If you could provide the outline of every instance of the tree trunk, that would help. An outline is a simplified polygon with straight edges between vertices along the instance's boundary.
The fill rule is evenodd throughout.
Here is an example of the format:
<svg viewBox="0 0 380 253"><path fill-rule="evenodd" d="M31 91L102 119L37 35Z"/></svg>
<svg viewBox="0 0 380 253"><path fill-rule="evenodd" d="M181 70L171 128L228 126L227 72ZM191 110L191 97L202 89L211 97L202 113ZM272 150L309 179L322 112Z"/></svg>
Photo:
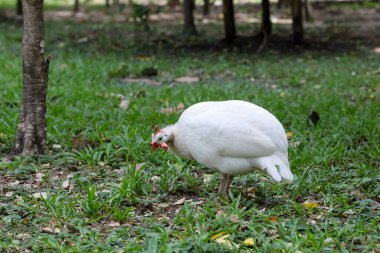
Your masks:
<svg viewBox="0 0 380 253"><path fill-rule="evenodd" d="M74 7L74 11L75 13L79 12L79 0L75 0Z"/></svg>
<svg viewBox="0 0 380 253"><path fill-rule="evenodd" d="M271 35L272 31L272 24L270 18L270 4L269 0L262 0L262 17L261 32L264 36L268 36Z"/></svg>
<svg viewBox="0 0 380 253"><path fill-rule="evenodd" d="M305 16L305 20L310 22L311 20L312 22L313 18L311 12L311 6L309 0L304 0L303 3L304 4L303 7L305 14L304 12Z"/></svg>
<svg viewBox="0 0 380 253"><path fill-rule="evenodd" d="M302 7L302 0L292 0L291 2L292 22L293 37L294 43L295 45L299 45L302 44L303 40L303 26Z"/></svg>
<svg viewBox="0 0 380 253"><path fill-rule="evenodd" d="M210 13L210 0L204 0L203 10L203 14L204 16L208 16Z"/></svg>
<svg viewBox="0 0 380 253"><path fill-rule="evenodd" d="M46 100L48 76L49 60L45 60L44 55L44 27L43 4L43 0L23 0L24 21L23 48L23 91L21 108L17 133L12 154L31 155L44 152L46 143L46 127L47 127L45 114L46 112Z"/></svg>
<svg viewBox="0 0 380 253"><path fill-rule="evenodd" d="M167 5L168 5L170 9L174 9L175 7L180 5L180 1L178 0L168 0Z"/></svg>
<svg viewBox="0 0 380 253"><path fill-rule="evenodd" d="M234 16L234 9L233 0L223 0L223 8L224 22L225 38L228 43L232 43L236 35L235 21Z"/></svg>
<svg viewBox="0 0 380 253"><path fill-rule="evenodd" d="M19 16L23 15L22 0L17 0L16 9L16 15L21 15Z"/></svg>
<svg viewBox="0 0 380 253"><path fill-rule="evenodd" d="M110 3L109 0L106 0L105 4L106 8L109 8L110 7Z"/></svg>
<svg viewBox="0 0 380 253"><path fill-rule="evenodd" d="M184 0L183 3L184 21L184 30L183 32L187 35L194 35L198 32L196 32L196 28L194 23L194 19L193 12L195 4L194 5L194 0Z"/></svg>

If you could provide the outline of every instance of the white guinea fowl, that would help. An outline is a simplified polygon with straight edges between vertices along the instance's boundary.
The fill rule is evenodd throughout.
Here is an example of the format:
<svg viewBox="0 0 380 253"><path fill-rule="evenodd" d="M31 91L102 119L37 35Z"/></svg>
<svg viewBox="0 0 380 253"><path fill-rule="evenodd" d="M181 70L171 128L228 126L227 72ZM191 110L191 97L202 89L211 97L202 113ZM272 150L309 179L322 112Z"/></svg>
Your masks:
<svg viewBox="0 0 380 253"><path fill-rule="evenodd" d="M184 111L176 124L167 126L162 129L156 128L152 136L152 149L163 148L183 158L194 160L207 167L219 171L224 175L218 192L227 195L233 176L250 173L258 169L264 171L277 182L284 181L290 184L293 180L293 176L290 170L288 159L288 145L287 136L282 125L275 116L263 108L248 102L233 100L217 102L203 102L193 105Z"/></svg>

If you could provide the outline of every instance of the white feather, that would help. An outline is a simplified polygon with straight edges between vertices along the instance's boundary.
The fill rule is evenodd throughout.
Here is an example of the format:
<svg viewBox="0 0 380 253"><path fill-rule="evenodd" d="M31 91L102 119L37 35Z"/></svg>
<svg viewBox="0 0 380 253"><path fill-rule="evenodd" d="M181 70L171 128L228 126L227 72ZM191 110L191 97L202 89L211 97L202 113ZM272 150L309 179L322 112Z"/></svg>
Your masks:
<svg viewBox="0 0 380 253"><path fill-rule="evenodd" d="M284 180L289 183L293 181L293 176L289 168L288 155L288 145L286 133L281 123L268 111L258 106L248 102L232 100L231 101L213 102L203 102L194 105L185 110L175 125L167 127L174 135L174 144L169 150L182 157L195 160L209 168L215 169L225 174L233 175L246 174L252 172L257 169L264 171L276 181Z"/></svg>

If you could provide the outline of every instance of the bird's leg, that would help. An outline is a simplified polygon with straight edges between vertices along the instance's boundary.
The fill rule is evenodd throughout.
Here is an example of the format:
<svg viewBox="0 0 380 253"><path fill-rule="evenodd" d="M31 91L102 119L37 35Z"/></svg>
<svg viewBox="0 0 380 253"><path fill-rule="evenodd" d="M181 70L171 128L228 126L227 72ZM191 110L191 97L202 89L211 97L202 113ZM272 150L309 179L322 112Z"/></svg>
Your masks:
<svg viewBox="0 0 380 253"><path fill-rule="evenodd" d="M224 186L224 195L228 196L229 188L231 184L233 179L233 175L229 175L228 174L227 179Z"/></svg>
<svg viewBox="0 0 380 253"><path fill-rule="evenodd" d="M222 178L218 192L218 194L224 194L225 183L226 183L228 176L227 174L222 174L223 178Z"/></svg>
<svg viewBox="0 0 380 253"><path fill-rule="evenodd" d="M231 185L233 177L233 175L231 175L223 174L223 178L221 182L220 189L219 187L219 192L217 193L222 194L228 197L228 193L230 185Z"/></svg>

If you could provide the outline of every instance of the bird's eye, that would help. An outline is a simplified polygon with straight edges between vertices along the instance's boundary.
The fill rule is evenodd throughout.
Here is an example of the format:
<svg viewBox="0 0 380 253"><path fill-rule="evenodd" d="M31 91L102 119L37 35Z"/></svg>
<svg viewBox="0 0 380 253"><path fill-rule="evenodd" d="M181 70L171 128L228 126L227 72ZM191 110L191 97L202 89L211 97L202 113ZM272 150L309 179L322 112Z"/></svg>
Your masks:
<svg viewBox="0 0 380 253"><path fill-rule="evenodd" d="M161 141L162 141L163 137L159 137L158 140Z"/></svg>

